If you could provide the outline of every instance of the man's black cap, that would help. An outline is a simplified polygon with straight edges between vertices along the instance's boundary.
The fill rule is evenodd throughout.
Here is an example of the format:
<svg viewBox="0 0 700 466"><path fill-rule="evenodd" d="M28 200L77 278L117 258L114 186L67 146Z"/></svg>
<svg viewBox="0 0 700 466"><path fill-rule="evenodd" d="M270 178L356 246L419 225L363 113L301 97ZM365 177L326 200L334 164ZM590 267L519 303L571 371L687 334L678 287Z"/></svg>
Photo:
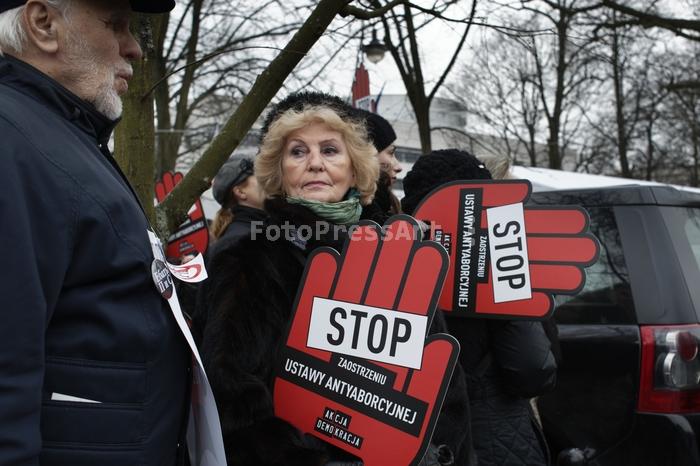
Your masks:
<svg viewBox="0 0 700 466"><path fill-rule="evenodd" d="M133 11L144 13L163 13L171 11L175 5L175 0L130 0L131 7ZM20 6L27 2L25 0L0 0L0 13Z"/></svg>

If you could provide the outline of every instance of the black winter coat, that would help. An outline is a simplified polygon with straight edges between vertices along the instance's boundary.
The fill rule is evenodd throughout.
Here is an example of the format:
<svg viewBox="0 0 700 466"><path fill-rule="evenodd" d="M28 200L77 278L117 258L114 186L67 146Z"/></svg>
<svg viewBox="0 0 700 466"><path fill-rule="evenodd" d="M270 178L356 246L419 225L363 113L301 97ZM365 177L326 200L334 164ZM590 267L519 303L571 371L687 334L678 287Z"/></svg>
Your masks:
<svg viewBox="0 0 700 466"><path fill-rule="evenodd" d="M229 466L247 465L268 466L310 466L322 464L329 460L350 460L350 456L325 443L304 435L286 422L274 416L272 395L273 371L281 349L298 286L301 280L306 256L319 246L330 246L341 252L345 238L342 234L334 240L332 232L319 240L310 240L303 249L282 238L271 242L261 234L254 239L244 239L217 253L209 268L210 280L206 300L209 304L207 309L197 308L194 325L202 327L200 348L219 409ZM454 454L461 454L460 446L468 434L468 403L463 373L459 372L454 376L443 411L450 411L444 417L450 425L438 423L434 439L436 443L449 445ZM288 204L281 199L267 200L266 210L270 216L268 225L313 225L321 219L302 206Z"/></svg>
<svg viewBox="0 0 700 466"><path fill-rule="evenodd" d="M529 400L553 388L556 380L556 363L550 348L550 342L540 322L528 321L510 321L460 318L447 315L448 329L461 343L460 362L466 374L470 402L472 423L472 438L479 466L537 466L549 464L547 448L541 431L533 415Z"/></svg>
<svg viewBox="0 0 700 466"><path fill-rule="evenodd" d="M7 466L102 465L174 466L179 439L187 420L190 352L168 305L156 290L150 273L153 256L147 233L148 222L133 192L106 148L114 123L88 104L33 67L10 57L0 57L0 242L3 248L4 273L0 282L0 426L0 465Z"/></svg>
<svg viewBox="0 0 700 466"><path fill-rule="evenodd" d="M207 269L211 275L210 267L213 260L220 252L231 248L244 239L251 236L251 227L261 228L267 216L266 211L246 206L237 205L231 208L234 218L217 240L211 243L206 253L205 261ZM183 306L192 317L199 309L198 318L192 322L192 332L196 342L201 341L203 329L206 324L208 310L210 306L209 299L212 283L216 283L216 277L210 278L202 283L192 284L180 282L178 292L182 304L182 295L189 297L187 304Z"/></svg>
<svg viewBox="0 0 700 466"><path fill-rule="evenodd" d="M250 236L252 227L261 228L267 216L266 211L246 206L236 205L231 210L233 215L233 219L224 232L210 247L206 254L209 261L220 251L231 247L241 240Z"/></svg>

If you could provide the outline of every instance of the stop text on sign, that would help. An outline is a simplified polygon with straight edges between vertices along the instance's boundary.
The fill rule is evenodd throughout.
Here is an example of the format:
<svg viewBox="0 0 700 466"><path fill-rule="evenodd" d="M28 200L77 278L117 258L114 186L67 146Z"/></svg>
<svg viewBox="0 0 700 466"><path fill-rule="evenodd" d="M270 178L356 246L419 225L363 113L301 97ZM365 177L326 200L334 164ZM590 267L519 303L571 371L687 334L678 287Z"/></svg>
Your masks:
<svg viewBox="0 0 700 466"><path fill-rule="evenodd" d="M519 203L487 209L488 230L492 278L494 297L496 303L507 302L532 298L525 228L523 205Z"/></svg>
<svg viewBox="0 0 700 466"><path fill-rule="evenodd" d="M316 297L313 302L307 345L314 348L366 359L417 369L421 368L423 350L428 321L427 316Z"/></svg>

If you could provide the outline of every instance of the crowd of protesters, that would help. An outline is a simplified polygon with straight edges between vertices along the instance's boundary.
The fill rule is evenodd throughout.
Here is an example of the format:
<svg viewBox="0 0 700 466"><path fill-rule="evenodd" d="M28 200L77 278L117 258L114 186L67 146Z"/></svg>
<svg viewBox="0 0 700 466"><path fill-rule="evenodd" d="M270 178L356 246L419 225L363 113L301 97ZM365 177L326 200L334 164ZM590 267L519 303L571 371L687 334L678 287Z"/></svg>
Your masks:
<svg viewBox="0 0 700 466"><path fill-rule="evenodd" d="M0 329L0 464L9 466L64 465L148 466L189 464L185 439L190 411L192 356L187 344L188 330L178 326L169 306L168 283L158 283L158 244L138 199L108 149L109 137L121 114L121 97L132 74L130 62L141 57L141 51L128 26L131 11L158 13L173 9L173 0L148 1L34 0L0 0L0 237L7 246L5 258L9 275L0 282L0 294L5 298ZM364 219L383 224L393 215L412 212L429 192L447 181L491 179L491 174L475 156L455 148L423 155L404 179L405 196L400 202L391 190L401 168L395 156L397 137L390 123L375 113L359 111L337 97L312 91L292 94L274 105L266 116L256 158L232 156L213 181L214 197L221 206L211 230L214 241L206 255L209 279L198 287L191 328L216 400L228 465L359 465L362 460L299 430L275 415L272 392L276 365L293 312L294 302L308 256L323 245L342 251L349 229ZM529 400L554 387L557 368L549 340L540 322L456 318L438 311L427 333L451 333L462 347L423 465L548 465L550 457ZM257 232L284 226L290 234L274 238ZM309 237L299 234L305 227L319 233Z"/></svg>
<svg viewBox="0 0 700 466"><path fill-rule="evenodd" d="M360 460L299 431L274 415L272 393L276 356L280 351L307 256L322 245L342 250L347 228L334 232L335 227L353 225L365 218L383 224L390 216L403 212L410 214L427 193L448 181L491 179L491 174L475 156L460 150L442 150L423 155L404 179L405 196L400 203L390 188L401 168L395 157L396 134L388 121L374 113L355 110L336 96L304 92L291 95L274 106L265 119L259 152L255 161L255 175L264 194L265 227L288 223L293 233L282 240L268 235L250 235L224 245L214 242L215 255L209 257L209 284L203 284L194 317L194 325L220 410L229 464L355 464ZM540 322L458 318L439 312L429 332L451 333L461 343L460 363L453 376L431 444L433 462L423 464L485 465L548 465L546 443L528 400L552 388L556 377L556 364L546 335ZM302 227L321 223L331 224L322 235L306 239L293 234ZM215 197L223 189L218 180L232 172L228 162L214 181Z"/></svg>

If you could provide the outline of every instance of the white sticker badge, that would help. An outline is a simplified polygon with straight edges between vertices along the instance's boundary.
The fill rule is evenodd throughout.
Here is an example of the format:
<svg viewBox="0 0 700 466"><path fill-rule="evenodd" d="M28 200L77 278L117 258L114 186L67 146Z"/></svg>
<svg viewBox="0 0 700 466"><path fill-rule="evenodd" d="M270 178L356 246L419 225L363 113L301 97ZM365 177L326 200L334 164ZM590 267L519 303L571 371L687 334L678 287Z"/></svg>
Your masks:
<svg viewBox="0 0 700 466"><path fill-rule="evenodd" d="M205 267L203 255L199 253L194 258L183 264L179 265L169 263L165 263L173 276L181 281L189 283L198 283L208 278L208 275Z"/></svg>

